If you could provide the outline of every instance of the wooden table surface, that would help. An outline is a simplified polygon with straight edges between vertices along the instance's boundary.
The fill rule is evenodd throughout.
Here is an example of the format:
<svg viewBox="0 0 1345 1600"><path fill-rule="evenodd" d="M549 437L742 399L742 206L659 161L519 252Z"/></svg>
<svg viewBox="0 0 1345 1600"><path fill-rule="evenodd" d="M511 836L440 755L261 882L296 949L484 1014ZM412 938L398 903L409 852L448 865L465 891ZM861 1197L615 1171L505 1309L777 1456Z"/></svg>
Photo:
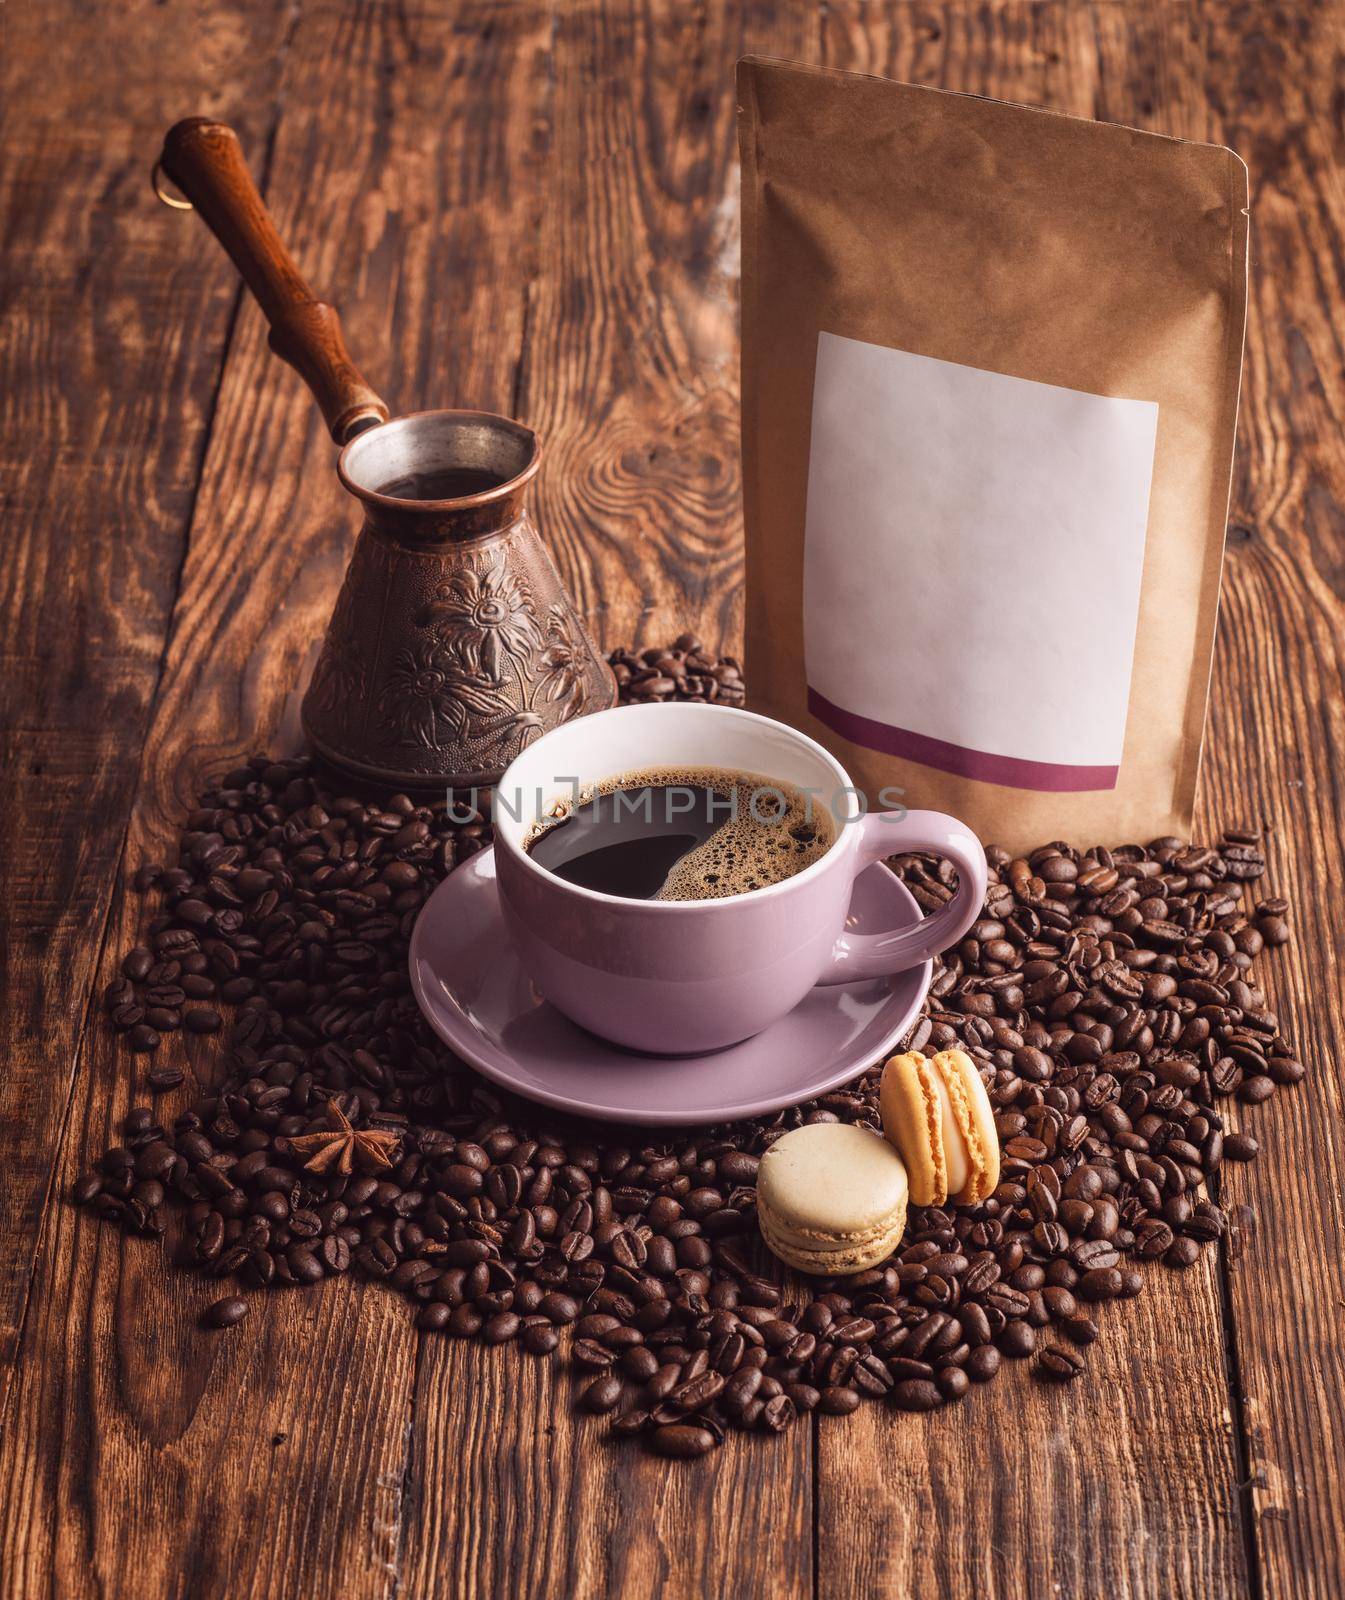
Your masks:
<svg viewBox="0 0 1345 1600"><path fill-rule="evenodd" d="M1345 578L1345 194L1341 97L1345 4L1069 0L532 3L507 0L7 0L0 82L0 504L3 1000L11 1047L0 1085L0 1583L6 1596L819 1595L1300 1597L1345 1593L1345 1141L1341 1075ZM1108 1312L1085 1379L1062 1390L1033 1383L1021 1366L944 1413L813 1419L777 1441L741 1437L690 1468L614 1447L572 1414L558 1366L417 1333L406 1301L353 1281L265 1299L235 1337L201 1333L202 1284L63 1198L132 1102L134 1068L101 1025L97 996L137 927L125 869L165 848L200 777L267 743L327 617L355 530L319 419L295 377L267 354L262 320L203 226L154 202L147 175L166 125L197 111L233 120L301 262L343 308L349 344L399 410L464 403L520 414L548 444L537 518L603 643L664 641L688 623L731 648L742 626L736 375L737 177L731 66L746 49L1030 102L1234 145L1252 167L1253 261L1246 375L1204 781L1204 817L1267 827L1271 885L1295 899L1296 944L1264 962L1274 1003L1311 1070L1307 1082L1248 1115L1264 1153L1221 1179L1232 1222L1225 1248Z"/></svg>

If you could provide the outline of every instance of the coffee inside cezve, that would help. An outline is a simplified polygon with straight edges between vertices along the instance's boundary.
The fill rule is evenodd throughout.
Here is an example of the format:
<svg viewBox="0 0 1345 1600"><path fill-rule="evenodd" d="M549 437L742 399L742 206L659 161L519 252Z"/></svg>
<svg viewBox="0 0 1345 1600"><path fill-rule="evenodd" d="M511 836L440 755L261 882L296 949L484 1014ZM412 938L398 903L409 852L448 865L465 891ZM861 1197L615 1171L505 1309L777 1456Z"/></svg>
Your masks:
<svg viewBox="0 0 1345 1600"><path fill-rule="evenodd" d="M824 806L813 806L799 790L774 779L715 769L635 773L607 781L556 820L545 825L526 842L525 849L541 866L578 887L625 898L682 901L714 899L759 889L792 877L821 857L833 840L832 824Z"/></svg>
<svg viewBox="0 0 1345 1600"><path fill-rule="evenodd" d="M500 487L508 479L488 469L465 466L456 466L436 470L410 473L378 486L378 493L395 499L426 501L458 499L486 492Z"/></svg>

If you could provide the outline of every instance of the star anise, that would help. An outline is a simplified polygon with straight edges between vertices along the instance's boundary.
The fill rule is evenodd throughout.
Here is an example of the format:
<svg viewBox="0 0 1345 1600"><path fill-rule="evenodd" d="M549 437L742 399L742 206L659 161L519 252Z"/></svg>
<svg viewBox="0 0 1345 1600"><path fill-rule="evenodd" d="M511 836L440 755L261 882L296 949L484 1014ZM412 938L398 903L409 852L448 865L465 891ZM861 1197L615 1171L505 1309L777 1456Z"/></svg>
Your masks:
<svg viewBox="0 0 1345 1600"><path fill-rule="evenodd" d="M356 1130L335 1100L329 1100L326 1107L328 1128L290 1138L289 1143L293 1150L305 1158L305 1169L321 1173L332 1171L348 1176L357 1165L364 1173L390 1169L401 1138L392 1131L373 1129Z"/></svg>

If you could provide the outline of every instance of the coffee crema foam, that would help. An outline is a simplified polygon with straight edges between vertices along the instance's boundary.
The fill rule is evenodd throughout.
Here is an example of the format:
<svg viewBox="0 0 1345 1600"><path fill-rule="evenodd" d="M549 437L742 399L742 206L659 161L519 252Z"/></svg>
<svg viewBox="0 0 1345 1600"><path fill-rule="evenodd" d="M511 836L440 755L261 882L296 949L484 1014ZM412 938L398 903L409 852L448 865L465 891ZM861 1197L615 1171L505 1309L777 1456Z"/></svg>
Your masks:
<svg viewBox="0 0 1345 1600"><path fill-rule="evenodd" d="M710 789L724 800L725 821L702 843L692 848L673 865L661 889L650 898L657 901L685 902L726 898L783 882L805 870L826 853L835 840L835 824L826 806L783 780L723 768L686 766L634 770L591 784L575 797L556 801L545 818L532 826L522 845L527 851L544 832L568 820L574 813L600 796L647 787L657 790L681 787Z"/></svg>

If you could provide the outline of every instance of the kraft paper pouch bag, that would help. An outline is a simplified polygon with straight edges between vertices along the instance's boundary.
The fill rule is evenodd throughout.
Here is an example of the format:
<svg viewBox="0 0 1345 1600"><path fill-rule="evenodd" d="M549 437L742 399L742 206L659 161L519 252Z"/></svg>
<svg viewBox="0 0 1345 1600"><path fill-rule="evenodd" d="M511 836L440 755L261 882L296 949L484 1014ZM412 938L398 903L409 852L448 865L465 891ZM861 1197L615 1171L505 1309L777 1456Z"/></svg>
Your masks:
<svg viewBox="0 0 1345 1600"><path fill-rule="evenodd" d="M743 458L748 570L747 669L755 708L800 727L834 750L875 805L949 810L987 839L1015 850L1060 837L1085 846L1187 831L1191 823L1217 609L1245 324L1248 181L1232 151L959 94L750 58L738 67L743 176Z"/></svg>

